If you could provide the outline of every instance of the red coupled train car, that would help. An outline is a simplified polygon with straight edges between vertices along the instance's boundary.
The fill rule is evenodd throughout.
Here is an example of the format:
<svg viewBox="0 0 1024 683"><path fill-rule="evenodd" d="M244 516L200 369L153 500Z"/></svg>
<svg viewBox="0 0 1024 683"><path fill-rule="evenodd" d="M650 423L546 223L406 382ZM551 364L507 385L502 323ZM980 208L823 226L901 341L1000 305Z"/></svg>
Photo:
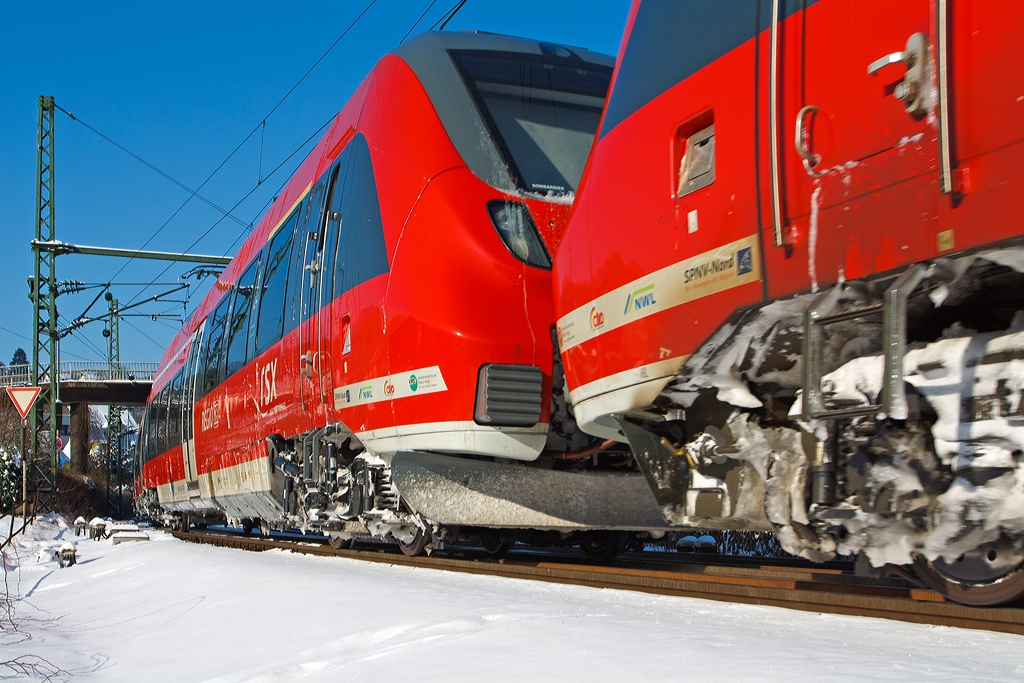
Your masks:
<svg viewBox="0 0 1024 683"><path fill-rule="evenodd" d="M553 269L559 342L575 417L587 433L629 444L669 525L776 531L784 549L814 560L858 552L866 572L901 565L953 599L974 604L1002 603L1024 595L1024 234L1024 59L1018 46L1024 3L957 2L950 0L636 0L631 10L605 111Z"/></svg>
<svg viewBox="0 0 1024 683"><path fill-rule="evenodd" d="M288 183L163 356L144 423L137 496L140 507L172 524L224 519L262 529L298 527L328 534L336 547L360 538L397 539L408 554L439 548L461 535L480 537L495 550L508 540L492 528L542 529L561 540L583 529L621 527L617 517L564 494L570 490L635 498L643 477L582 476L584 467L556 467L556 463L610 465L588 455L596 440L576 429L568 410L554 339L551 254L557 249L603 107L615 60L580 49L482 33L431 33L416 37L380 60ZM653 502L639 518L664 527Z"/></svg>

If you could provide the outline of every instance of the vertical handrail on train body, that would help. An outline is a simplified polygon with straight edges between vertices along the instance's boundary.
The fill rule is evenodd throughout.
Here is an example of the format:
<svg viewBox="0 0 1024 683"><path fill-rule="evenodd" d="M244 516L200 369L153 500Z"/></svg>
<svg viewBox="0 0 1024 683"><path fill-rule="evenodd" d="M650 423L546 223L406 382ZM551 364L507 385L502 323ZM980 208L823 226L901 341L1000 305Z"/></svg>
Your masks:
<svg viewBox="0 0 1024 683"><path fill-rule="evenodd" d="M772 7L770 50L769 121L771 176L774 246L779 247L784 245L784 239L782 221L781 190L780 182L778 104L778 22L779 0L772 0Z"/></svg>
<svg viewBox="0 0 1024 683"><path fill-rule="evenodd" d="M952 194L954 190L952 167L950 135L949 82L949 43L948 0L937 0L936 11L936 42L938 105L939 149L940 171L940 193L945 194Z"/></svg>

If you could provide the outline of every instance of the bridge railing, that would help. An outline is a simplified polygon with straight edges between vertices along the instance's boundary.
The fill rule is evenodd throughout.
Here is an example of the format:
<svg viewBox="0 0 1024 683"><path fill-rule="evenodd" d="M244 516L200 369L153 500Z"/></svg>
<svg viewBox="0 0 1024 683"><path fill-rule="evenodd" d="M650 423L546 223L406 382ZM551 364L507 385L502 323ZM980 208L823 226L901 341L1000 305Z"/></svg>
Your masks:
<svg viewBox="0 0 1024 683"><path fill-rule="evenodd" d="M152 382L156 374L158 364L154 362L126 362L111 364L100 361L68 361L59 363L58 372L58 382L63 383L73 382L116 383ZM24 386L30 384L32 368L28 365L13 365L0 368L0 387Z"/></svg>

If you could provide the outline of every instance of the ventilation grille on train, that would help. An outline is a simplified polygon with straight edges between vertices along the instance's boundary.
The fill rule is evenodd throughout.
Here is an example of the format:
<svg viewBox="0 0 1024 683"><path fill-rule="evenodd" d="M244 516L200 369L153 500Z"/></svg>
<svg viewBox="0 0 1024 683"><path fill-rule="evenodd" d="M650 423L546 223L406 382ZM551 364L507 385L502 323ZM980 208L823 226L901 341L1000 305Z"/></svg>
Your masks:
<svg viewBox="0 0 1024 683"><path fill-rule="evenodd" d="M479 374L474 420L479 424L495 426L533 426L538 422L541 411L541 397L542 375L540 368L536 366L489 364L481 367Z"/></svg>

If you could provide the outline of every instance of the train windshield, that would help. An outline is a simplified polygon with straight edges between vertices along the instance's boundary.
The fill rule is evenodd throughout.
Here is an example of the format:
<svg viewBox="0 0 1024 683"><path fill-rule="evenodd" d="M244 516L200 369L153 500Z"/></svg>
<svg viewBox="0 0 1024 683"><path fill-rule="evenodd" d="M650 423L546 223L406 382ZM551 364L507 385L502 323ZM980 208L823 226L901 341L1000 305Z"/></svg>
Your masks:
<svg viewBox="0 0 1024 683"><path fill-rule="evenodd" d="M498 51L452 50L450 53L475 101L510 171L522 189L533 192L562 194L574 192L579 181L595 135L611 77L612 68L572 58Z"/></svg>

